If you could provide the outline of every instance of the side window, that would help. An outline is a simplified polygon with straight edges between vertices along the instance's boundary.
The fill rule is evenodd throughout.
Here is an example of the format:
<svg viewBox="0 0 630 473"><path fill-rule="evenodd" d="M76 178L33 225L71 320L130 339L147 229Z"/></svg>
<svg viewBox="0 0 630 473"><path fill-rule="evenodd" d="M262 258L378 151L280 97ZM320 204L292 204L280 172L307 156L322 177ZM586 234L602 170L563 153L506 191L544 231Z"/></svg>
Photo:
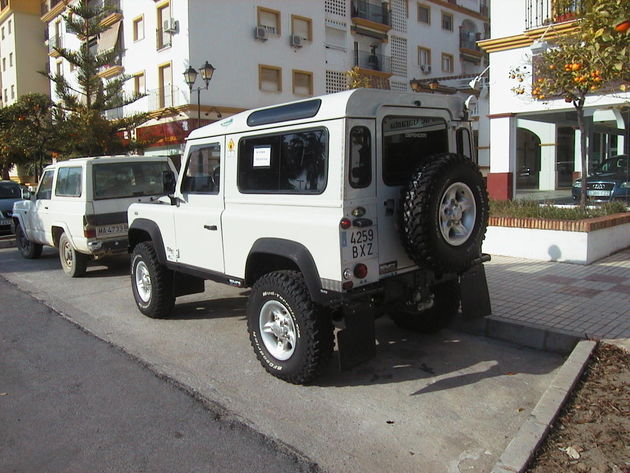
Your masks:
<svg viewBox="0 0 630 473"><path fill-rule="evenodd" d="M456 133L456 139L457 153L472 159L471 139L469 130L465 128L459 128Z"/></svg>
<svg viewBox="0 0 630 473"><path fill-rule="evenodd" d="M328 134L327 129L310 129L289 133L259 136L241 139L239 143L238 170L238 187L241 192L248 193L316 194L320 194L325 190L327 182Z"/></svg>
<svg viewBox="0 0 630 473"><path fill-rule="evenodd" d="M357 126L352 128L350 135L350 157L349 182L352 187L358 189L368 187L372 180L371 157L371 134L369 128L362 126Z"/></svg>
<svg viewBox="0 0 630 473"><path fill-rule="evenodd" d="M210 144L208 145L195 146L191 148L181 188L182 193L207 194L218 194L220 189L220 144Z"/></svg>
<svg viewBox="0 0 630 473"><path fill-rule="evenodd" d="M58 169L55 191L55 196L81 197L81 187L82 167L63 167Z"/></svg>
<svg viewBox="0 0 630 473"><path fill-rule="evenodd" d="M53 170L47 170L44 174L41 180L36 196L37 199L50 199L52 195L53 178L54 172Z"/></svg>
<svg viewBox="0 0 630 473"><path fill-rule="evenodd" d="M383 120L383 182L389 186L397 186L404 185L423 159L432 155L449 151L447 129L446 123L442 118L430 117L390 116Z"/></svg>

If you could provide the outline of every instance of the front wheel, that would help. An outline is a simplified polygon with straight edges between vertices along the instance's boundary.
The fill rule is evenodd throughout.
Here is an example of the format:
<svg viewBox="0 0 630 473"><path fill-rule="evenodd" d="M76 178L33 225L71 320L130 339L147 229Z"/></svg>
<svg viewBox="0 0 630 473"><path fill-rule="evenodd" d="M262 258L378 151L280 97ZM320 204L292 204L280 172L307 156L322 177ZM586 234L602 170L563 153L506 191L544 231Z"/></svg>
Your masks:
<svg viewBox="0 0 630 473"><path fill-rule="evenodd" d="M141 242L134 248L131 260L131 282L133 294L138 308L144 315L153 318L163 318L169 315L174 306L175 300L173 289L173 272L160 263L151 242Z"/></svg>
<svg viewBox="0 0 630 473"><path fill-rule="evenodd" d="M247 307L248 327L251 343L258 358L265 369L274 376L294 384L306 384L319 375L328 362L333 351L333 330L330 318L324 311L313 303L301 273L294 271L278 271L264 275L253 286Z"/></svg>
<svg viewBox="0 0 630 473"><path fill-rule="evenodd" d="M35 243L29 240L26 235L20 224L17 224L16 229L16 244L19 251L24 258L29 259L33 259L38 258L41 254L43 249L43 245Z"/></svg>
<svg viewBox="0 0 630 473"><path fill-rule="evenodd" d="M75 250L66 234L64 232L59 239L59 256L63 271L70 277L80 277L84 275L86 271L89 258L89 256Z"/></svg>
<svg viewBox="0 0 630 473"><path fill-rule="evenodd" d="M418 310L415 306L405 303L396 304L389 313L391 319L400 327L417 332L424 333L434 333L448 326L458 312L460 304L460 283L456 280L453 280L444 282L433 287L432 302L431 306L423 310Z"/></svg>

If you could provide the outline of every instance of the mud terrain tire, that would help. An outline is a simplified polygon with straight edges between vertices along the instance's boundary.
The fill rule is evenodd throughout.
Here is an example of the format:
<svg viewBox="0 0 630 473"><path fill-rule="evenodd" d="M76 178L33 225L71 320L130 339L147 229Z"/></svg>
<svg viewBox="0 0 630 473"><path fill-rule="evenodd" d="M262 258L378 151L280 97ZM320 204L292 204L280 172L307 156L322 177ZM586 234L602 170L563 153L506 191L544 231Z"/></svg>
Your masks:
<svg viewBox="0 0 630 473"><path fill-rule="evenodd" d="M428 268L438 273L460 273L468 269L481 254L481 247L486 231L489 211L487 193L482 176L476 164L464 156L448 153L444 153L428 158L412 177L402 197L401 221L402 237L404 247L413 261L421 267Z"/></svg>
<svg viewBox="0 0 630 473"><path fill-rule="evenodd" d="M333 351L333 328L329 315L312 301L302 275L296 271L275 271L262 276L253 286L248 303L247 312L250 341L261 364L270 374L293 384L307 384L320 374L327 365Z"/></svg>

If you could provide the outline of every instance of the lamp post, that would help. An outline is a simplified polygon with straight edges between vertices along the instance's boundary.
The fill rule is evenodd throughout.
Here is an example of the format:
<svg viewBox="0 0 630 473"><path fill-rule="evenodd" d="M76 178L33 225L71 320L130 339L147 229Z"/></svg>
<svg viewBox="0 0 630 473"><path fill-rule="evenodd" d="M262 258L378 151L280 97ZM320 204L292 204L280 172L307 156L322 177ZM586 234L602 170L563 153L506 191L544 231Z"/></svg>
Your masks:
<svg viewBox="0 0 630 473"><path fill-rule="evenodd" d="M215 68L207 61L205 61L205 65L201 66L199 72L189 65L188 69L184 72L185 80L189 87L191 95L193 91L197 91L197 124L196 128L199 128L201 119L200 98L200 90L207 90L209 83L212 78ZM205 83L205 87L198 87L193 90L193 86L196 80L198 74L200 74Z"/></svg>

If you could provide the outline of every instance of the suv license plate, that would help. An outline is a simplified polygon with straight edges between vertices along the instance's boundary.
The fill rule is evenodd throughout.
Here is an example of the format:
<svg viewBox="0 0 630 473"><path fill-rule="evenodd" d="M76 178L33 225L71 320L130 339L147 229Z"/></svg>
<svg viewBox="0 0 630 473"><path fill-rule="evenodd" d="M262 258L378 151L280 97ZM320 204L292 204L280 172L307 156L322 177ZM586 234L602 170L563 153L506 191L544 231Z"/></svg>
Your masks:
<svg viewBox="0 0 630 473"><path fill-rule="evenodd" d="M375 230L371 228L367 228L369 229L353 230L350 237L351 246L353 259L372 256L375 250L374 245L374 234Z"/></svg>
<svg viewBox="0 0 630 473"><path fill-rule="evenodd" d="M605 190L587 190L587 195L590 196L610 196L611 191Z"/></svg>
<svg viewBox="0 0 630 473"><path fill-rule="evenodd" d="M128 225L126 223L122 224L119 224L100 226L96 228L96 236L99 237L107 236L115 234L119 234L126 233L128 229Z"/></svg>

